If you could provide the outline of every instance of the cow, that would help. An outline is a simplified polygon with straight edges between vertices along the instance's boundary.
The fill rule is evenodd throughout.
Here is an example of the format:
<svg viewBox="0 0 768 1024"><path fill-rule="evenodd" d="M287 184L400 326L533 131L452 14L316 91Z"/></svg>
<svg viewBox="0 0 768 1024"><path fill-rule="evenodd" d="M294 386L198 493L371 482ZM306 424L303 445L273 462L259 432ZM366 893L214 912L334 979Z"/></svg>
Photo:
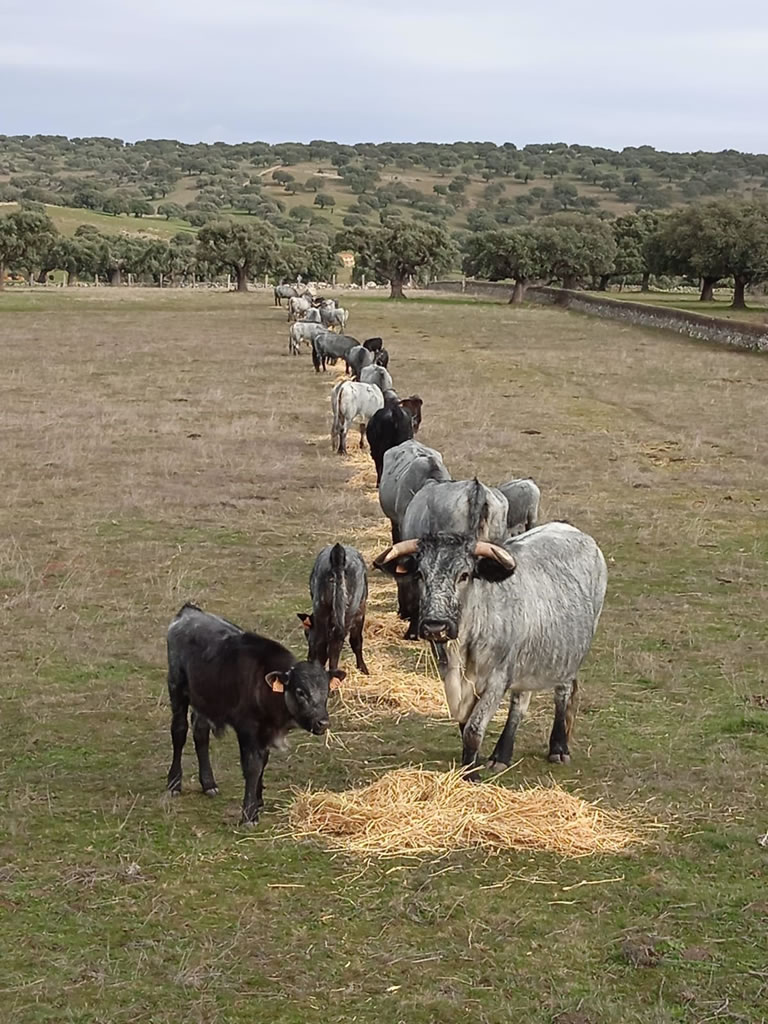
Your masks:
<svg viewBox="0 0 768 1024"><path fill-rule="evenodd" d="M298 356L300 349L300 344L302 341L311 346L317 334L321 333L325 330L319 323L298 321L290 325L289 332L289 339L288 352Z"/></svg>
<svg viewBox="0 0 768 1024"><path fill-rule="evenodd" d="M508 513L507 518L508 532L510 536L530 530L537 525L540 499L540 490L535 481L529 478L517 478L500 485L498 488L508 501Z"/></svg>
<svg viewBox="0 0 768 1024"><path fill-rule="evenodd" d="M331 401L333 417L331 435L332 449L340 455L347 455L346 442L349 427L358 423L360 430L360 449L365 447L365 429L369 420L377 410L383 407L384 401L381 391L375 385L343 380L334 387L331 396Z"/></svg>
<svg viewBox="0 0 768 1024"><path fill-rule="evenodd" d="M322 323L329 329L338 328L342 333L345 328L348 318L348 311L340 307L332 308L320 307L319 311Z"/></svg>
<svg viewBox="0 0 768 1024"><path fill-rule="evenodd" d="M314 337L312 353L314 365L316 372L325 371L327 362L341 358L345 359L349 352L360 343L352 337L325 330Z"/></svg>
<svg viewBox="0 0 768 1024"><path fill-rule="evenodd" d="M367 339L363 342L363 346L373 353L377 352L381 350L383 345L383 339L380 337L374 337Z"/></svg>
<svg viewBox="0 0 768 1024"><path fill-rule="evenodd" d="M462 740L462 762L471 781L478 781L479 754L486 727L508 693L510 702L506 723L487 764L493 772L505 770L511 764L516 731L535 691L554 690L555 716L549 740L549 762L566 764L570 759L569 741L577 707L577 674L589 650L600 617L608 580L604 556L593 538L567 523L551 522L497 545L477 538L474 534L431 534L397 543L375 559L374 565L397 576L413 578L418 591L420 636L430 641L440 671L451 716L459 724Z"/></svg>
<svg viewBox="0 0 768 1024"><path fill-rule="evenodd" d="M188 733L188 712L191 706L194 743L198 760L200 785L207 796L219 794L210 762L209 749L210 729L217 735L232 726L237 736L245 785L241 824L256 825L263 802L263 774L272 748L283 746L287 732L298 726L318 736L326 732L329 725L327 702L330 691L337 689L345 673L337 668L327 671L315 662L298 661L290 651L276 642L209 613L192 604L184 604L171 623L167 633L168 689L172 713L171 732L173 755L166 786L175 796L182 792L182 753Z"/></svg>
<svg viewBox="0 0 768 1024"><path fill-rule="evenodd" d="M389 352L383 348L376 352L374 359L374 363L387 369L389 362Z"/></svg>
<svg viewBox="0 0 768 1024"><path fill-rule="evenodd" d="M414 437L421 423L422 399L416 395L400 400L395 392L386 391L384 395L385 401L384 407L371 418L366 429L366 435L369 447L376 469L378 487L381 480L384 456L387 451Z"/></svg>
<svg viewBox="0 0 768 1024"><path fill-rule="evenodd" d="M297 288L291 285L281 284L274 287L274 305L280 307L282 304L282 299L290 299L299 295Z"/></svg>
<svg viewBox="0 0 768 1024"><path fill-rule="evenodd" d="M487 487L475 480L435 482L427 481L408 504L401 521L401 538L405 540L432 535L473 533L476 539L502 543L508 535L507 523L508 505L506 499L499 490ZM409 622L404 639L413 640L418 639L418 590L413 579L403 576L398 579L398 615Z"/></svg>
<svg viewBox="0 0 768 1024"><path fill-rule="evenodd" d="M392 378L387 369L381 366L375 365L363 367L360 373L360 381L364 383L376 385L383 393L394 388Z"/></svg>
<svg viewBox="0 0 768 1024"><path fill-rule="evenodd" d="M319 296L313 297L313 305L319 309L325 308L326 309L333 309L337 307L336 299Z"/></svg>
<svg viewBox="0 0 768 1024"><path fill-rule="evenodd" d="M299 322L310 322L320 324L321 322L321 318L319 310L313 307L304 313Z"/></svg>
<svg viewBox="0 0 768 1024"><path fill-rule="evenodd" d="M401 538L402 521L410 501L429 481L438 482L450 481L451 477L439 452L415 440L409 440L385 452L383 458L381 479L379 485L379 502L385 516L390 520L393 543L397 543Z"/></svg>
<svg viewBox="0 0 768 1024"><path fill-rule="evenodd" d="M352 373L354 380L359 380L360 371L366 366L372 365L374 361L374 355L362 345L357 345L350 350L346 357L347 372Z"/></svg>
<svg viewBox="0 0 768 1024"><path fill-rule="evenodd" d="M288 299L288 320L298 320L312 308L312 303L311 298L304 296L297 296Z"/></svg>
<svg viewBox="0 0 768 1024"><path fill-rule="evenodd" d="M370 674L363 657L363 637L368 589L366 566L363 557L357 549L337 543L325 547L318 555L311 573L309 587L312 600L312 613L297 613L306 633L308 645L308 660L317 662L332 671L338 668L340 655L347 634L354 654L358 671L366 675Z"/></svg>

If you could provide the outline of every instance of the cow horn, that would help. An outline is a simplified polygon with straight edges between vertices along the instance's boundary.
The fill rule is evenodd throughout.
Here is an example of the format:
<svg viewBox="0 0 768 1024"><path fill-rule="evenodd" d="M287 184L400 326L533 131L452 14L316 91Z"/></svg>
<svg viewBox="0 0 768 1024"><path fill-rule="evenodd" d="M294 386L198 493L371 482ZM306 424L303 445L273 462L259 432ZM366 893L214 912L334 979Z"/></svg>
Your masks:
<svg viewBox="0 0 768 1024"><path fill-rule="evenodd" d="M411 539L394 544L389 550L375 560L375 564L383 565L401 556L413 554L418 550L419 543L419 539Z"/></svg>
<svg viewBox="0 0 768 1024"><path fill-rule="evenodd" d="M503 547L483 541L477 541L474 552L476 556L488 558L492 559L510 571L514 571L516 564L515 560Z"/></svg>

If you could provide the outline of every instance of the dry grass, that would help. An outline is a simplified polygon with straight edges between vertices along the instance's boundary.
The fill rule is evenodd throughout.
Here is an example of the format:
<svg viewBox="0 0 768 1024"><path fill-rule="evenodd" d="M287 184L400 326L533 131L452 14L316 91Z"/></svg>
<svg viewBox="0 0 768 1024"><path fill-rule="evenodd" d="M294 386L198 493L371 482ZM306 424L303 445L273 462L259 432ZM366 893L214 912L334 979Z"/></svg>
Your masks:
<svg viewBox="0 0 768 1024"><path fill-rule="evenodd" d="M644 840L642 827L625 815L609 812L554 785L513 790L493 784L469 785L461 771L433 772L416 766L392 771L365 786L342 792L308 790L297 797L290 811L290 825L295 839L314 838L335 849L358 855L383 857L436 854L462 849L508 850L512 849L545 851L568 857L620 853Z"/></svg>

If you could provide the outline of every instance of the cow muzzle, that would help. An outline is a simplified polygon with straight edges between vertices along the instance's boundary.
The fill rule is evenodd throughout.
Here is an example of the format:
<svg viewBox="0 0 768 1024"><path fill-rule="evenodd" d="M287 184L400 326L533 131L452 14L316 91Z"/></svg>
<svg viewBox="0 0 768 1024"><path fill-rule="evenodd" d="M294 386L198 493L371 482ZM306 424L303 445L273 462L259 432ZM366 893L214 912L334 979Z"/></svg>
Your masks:
<svg viewBox="0 0 768 1024"><path fill-rule="evenodd" d="M450 640L456 639L458 632L456 625L447 621L434 619L424 619L420 624L420 634L422 638L438 643L446 643Z"/></svg>
<svg viewBox="0 0 768 1024"><path fill-rule="evenodd" d="M321 735L325 734L328 730L330 724L328 719L324 719L313 724L312 729L312 733L315 735Z"/></svg>

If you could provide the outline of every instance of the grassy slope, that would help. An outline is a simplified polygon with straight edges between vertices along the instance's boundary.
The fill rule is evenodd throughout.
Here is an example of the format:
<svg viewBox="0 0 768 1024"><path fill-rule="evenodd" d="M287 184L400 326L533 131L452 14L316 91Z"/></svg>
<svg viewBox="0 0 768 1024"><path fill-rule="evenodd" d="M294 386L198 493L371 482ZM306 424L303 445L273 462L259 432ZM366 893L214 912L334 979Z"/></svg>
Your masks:
<svg viewBox="0 0 768 1024"><path fill-rule="evenodd" d="M105 234L119 234L124 232L167 239L181 231L190 232L194 230L186 221L153 217L134 218L128 215L113 216L95 211L74 208L45 205L46 212L51 218L59 231L64 235L71 236L81 224L92 225ZM19 207L15 204L7 204L1 208L0 215L12 212Z"/></svg>
<svg viewBox="0 0 768 1024"><path fill-rule="evenodd" d="M232 736L213 751L223 797L211 803L197 794L190 750L184 797L170 802L161 792L169 755L163 673L163 631L173 610L187 597L301 647L294 611L305 608L308 571L318 546L335 537L353 541L381 521L376 503L345 484L350 471L324 444L305 443L327 429L327 382L285 354L286 321L265 296L103 291L0 298L5 479L0 574L4 678L0 906L5 1015L18 1024L120 1022L339 1022L526 1021L615 1024L765 1020L765 853L755 840L765 829L768 712L758 704L768 646L764 610L766 468L763 424L767 360L551 310L467 303L349 301L354 331L386 336L396 383L425 397L424 441L440 447L456 476L476 471L490 482L530 471L542 484L546 518L566 516L598 537L610 564L609 600L589 665L572 761L557 777L588 796L669 821L669 833L627 857L564 862L536 853L359 864L281 835L291 785L346 786L408 761L445 768L459 751L453 727L416 716L363 723L338 711L334 727L343 747L300 736L268 768L264 822L253 836L233 832L242 790ZM550 777L542 756L551 713L543 698L519 737L511 785ZM662 955L655 967L643 967L645 935Z"/></svg>

